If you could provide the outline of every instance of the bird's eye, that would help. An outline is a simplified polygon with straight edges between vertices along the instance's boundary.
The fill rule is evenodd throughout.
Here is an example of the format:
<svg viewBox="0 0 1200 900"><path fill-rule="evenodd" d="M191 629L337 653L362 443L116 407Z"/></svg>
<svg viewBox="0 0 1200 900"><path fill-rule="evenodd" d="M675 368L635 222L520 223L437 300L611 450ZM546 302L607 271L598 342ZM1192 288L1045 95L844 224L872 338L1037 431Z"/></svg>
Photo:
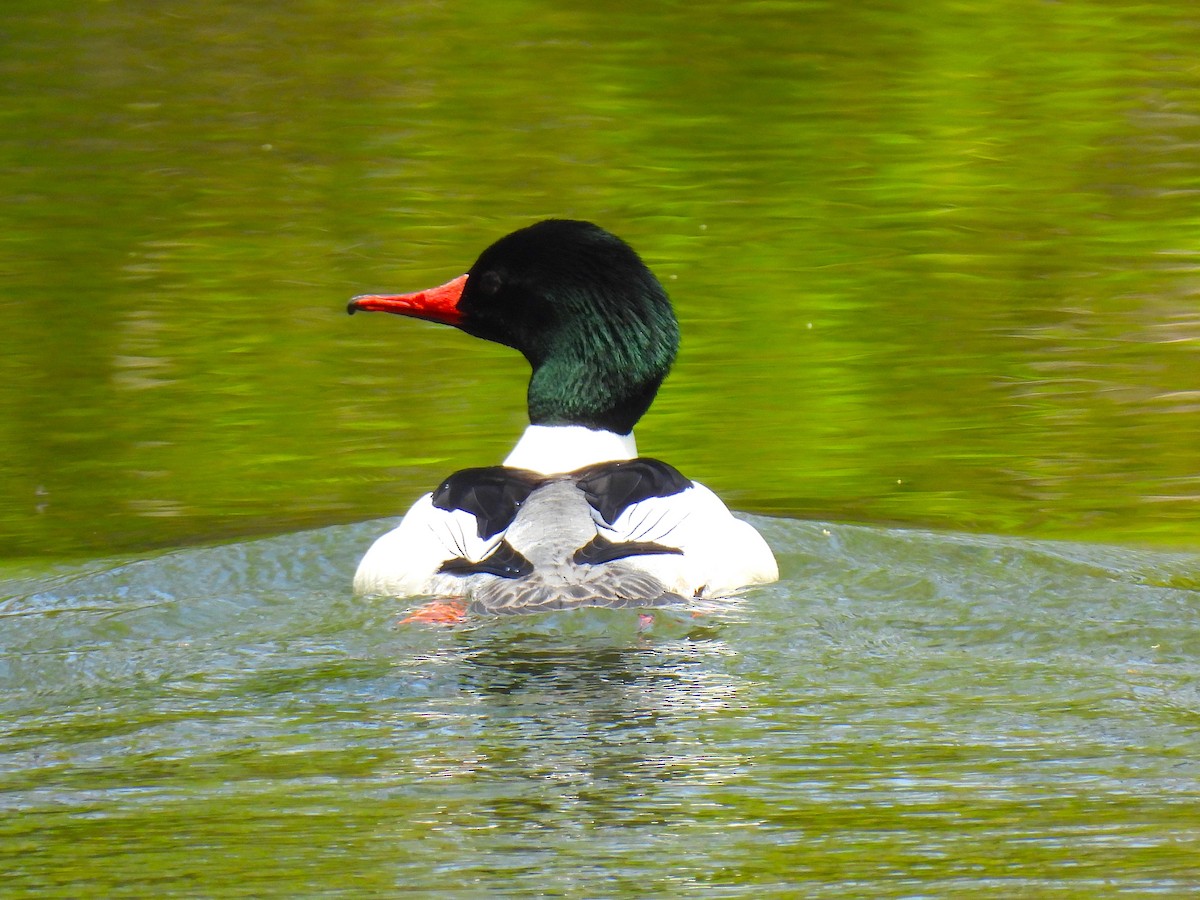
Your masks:
<svg viewBox="0 0 1200 900"><path fill-rule="evenodd" d="M485 296L493 296L498 293L502 285L502 278L493 270L489 270L479 275L479 289Z"/></svg>

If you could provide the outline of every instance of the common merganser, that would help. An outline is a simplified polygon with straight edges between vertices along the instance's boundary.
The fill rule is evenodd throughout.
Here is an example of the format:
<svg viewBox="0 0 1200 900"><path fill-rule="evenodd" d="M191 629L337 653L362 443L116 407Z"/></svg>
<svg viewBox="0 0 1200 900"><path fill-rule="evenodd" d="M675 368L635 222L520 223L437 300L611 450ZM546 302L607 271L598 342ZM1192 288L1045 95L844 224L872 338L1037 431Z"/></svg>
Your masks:
<svg viewBox="0 0 1200 900"><path fill-rule="evenodd" d="M356 593L401 596L429 595L458 602L457 610L501 614L592 606L646 608L733 595L743 587L777 580L777 564L767 543L751 525L734 517L715 494L662 461L638 456L632 432L670 369L679 344L678 322L664 289L630 246L602 228L587 222L551 219L511 233L486 249L467 273L433 289L400 295L360 295L350 301L347 311L383 311L443 323L521 351L533 367L527 395L530 424L501 466L460 470L416 501L397 527L376 540L361 561L353 582Z"/></svg>

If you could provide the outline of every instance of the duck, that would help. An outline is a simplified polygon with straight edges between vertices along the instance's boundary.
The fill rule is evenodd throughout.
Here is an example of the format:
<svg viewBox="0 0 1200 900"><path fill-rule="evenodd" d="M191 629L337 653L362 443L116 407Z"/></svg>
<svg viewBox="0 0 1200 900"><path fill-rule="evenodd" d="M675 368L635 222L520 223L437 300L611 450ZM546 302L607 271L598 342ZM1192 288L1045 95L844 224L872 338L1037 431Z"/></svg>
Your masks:
<svg viewBox="0 0 1200 900"><path fill-rule="evenodd" d="M675 360L680 341L679 323L665 289L631 246L597 224L569 219L547 219L508 234L486 248L467 272L435 288L400 294L362 294L349 300L348 313L379 311L443 324L521 352L532 368L526 397L529 423L502 464L458 470L416 501L398 525L375 540L359 563L352 586L357 595L436 598L423 621L460 621L468 614L508 615L590 607L651 609L735 596L748 587L778 580L778 566L768 543L751 524L733 515L716 494L663 461L639 455L632 430L649 408Z"/></svg>

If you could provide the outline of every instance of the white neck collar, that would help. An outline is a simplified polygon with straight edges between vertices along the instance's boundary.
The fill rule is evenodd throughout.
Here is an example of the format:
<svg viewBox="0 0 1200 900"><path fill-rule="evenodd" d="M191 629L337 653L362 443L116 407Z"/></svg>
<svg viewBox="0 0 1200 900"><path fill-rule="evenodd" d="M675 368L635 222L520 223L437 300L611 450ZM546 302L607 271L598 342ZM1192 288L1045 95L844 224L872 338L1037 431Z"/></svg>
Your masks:
<svg viewBox="0 0 1200 900"><path fill-rule="evenodd" d="M556 426L529 425L505 461L504 465L532 470L544 474L557 474L571 471L594 463L635 458L638 454L632 432L622 435L608 431L594 430L578 425Z"/></svg>

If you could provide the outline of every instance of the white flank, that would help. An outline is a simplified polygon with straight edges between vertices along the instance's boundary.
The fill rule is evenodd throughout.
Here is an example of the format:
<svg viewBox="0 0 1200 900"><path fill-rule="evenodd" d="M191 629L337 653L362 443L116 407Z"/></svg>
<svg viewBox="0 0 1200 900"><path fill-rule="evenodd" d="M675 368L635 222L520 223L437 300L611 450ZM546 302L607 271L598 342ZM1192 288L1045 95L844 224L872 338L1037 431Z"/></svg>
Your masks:
<svg viewBox="0 0 1200 900"><path fill-rule="evenodd" d="M610 526L594 514L595 531L616 542L633 541L657 543L680 549L683 553L629 557L626 563L661 580L668 588L685 596L726 597L744 586L771 582L778 578L777 564L768 545L752 526L734 517L721 500L703 485L693 482L690 488L669 497L648 499L632 505ZM465 579L437 573L443 561L459 557L478 562L490 554L503 536L479 539L474 516L460 510L446 512L433 506L429 493L418 499L398 527L379 538L362 559L353 583L356 593L398 596L427 595L470 595L478 578ZM633 436L572 426L529 426L503 464L549 475L569 472L596 463L637 457ZM516 549L522 551L539 539L538 527L555 528L555 524L521 520L512 527Z"/></svg>

